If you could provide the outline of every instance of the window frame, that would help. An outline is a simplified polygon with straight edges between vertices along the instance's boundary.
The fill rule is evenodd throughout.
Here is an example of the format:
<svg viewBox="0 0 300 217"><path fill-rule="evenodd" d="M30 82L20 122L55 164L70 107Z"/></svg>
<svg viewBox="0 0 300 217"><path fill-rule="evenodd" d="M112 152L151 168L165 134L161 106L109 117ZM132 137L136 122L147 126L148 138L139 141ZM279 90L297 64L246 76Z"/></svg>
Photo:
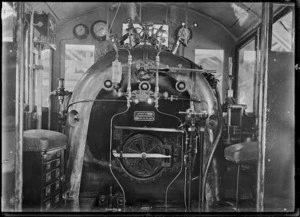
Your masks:
<svg viewBox="0 0 300 217"><path fill-rule="evenodd" d="M253 86L253 107L252 112L246 112L249 114L256 114L257 112L257 104L256 97L258 89L256 88L258 87L257 82L258 68L259 60L258 53L260 49L259 39L260 29L261 28L259 28L254 31L250 33L238 42L235 48L235 62L233 65L234 68L233 73L234 78L233 83L234 97L238 103L239 89L238 85L239 67L239 51L246 46L253 40L254 40L255 45L254 43L256 54L256 61L253 81L254 79Z"/></svg>
<svg viewBox="0 0 300 217"><path fill-rule="evenodd" d="M62 67L63 73L62 77L64 78L65 87L67 86L66 83L67 82L66 75L66 53L67 45L71 45L86 46L94 46L94 56L93 63L90 67L97 62L96 57L96 44L90 43L77 43L72 42L68 43L65 43L63 46L63 63ZM68 91L73 92L74 89L76 85L75 85L72 90L68 90ZM78 80L76 84L77 84L79 80Z"/></svg>
<svg viewBox="0 0 300 217"><path fill-rule="evenodd" d="M233 82L232 87L234 91L234 98L238 101L238 86L239 64L239 50L243 48L245 46L253 39L255 40L255 45L257 62L256 63L254 75L254 82L253 103L253 112L248 112L257 115L258 113L258 99L259 71L259 66L260 56L259 56L261 48L260 40L261 28L261 23L259 26L237 42L235 48L234 53L233 74L234 78ZM273 14L272 25L287 14L292 11L294 19L293 20L295 23L295 10L291 7L287 6L287 7L280 10ZM292 48L293 52L295 48L294 45L295 42L293 42ZM296 27L295 26L293 22L293 26ZM269 40L272 41L272 38ZM295 28L294 28L294 32L295 32Z"/></svg>
<svg viewBox="0 0 300 217"><path fill-rule="evenodd" d="M194 51L194 57L193 61L198 65L198 63L196 61L196 54L197 50L205 50L218 51L222 51L222 69L220 73L222 77L222 79L218 81L220 82L218 84L222 83L220 84L221 88L217 88L219 89L221 101L224 102L226 97L226 95L224 91L223 91L225 87L226 83L224 82L225 76L224 72L225 66L225 50L223 49L206 48L195 48Z"/></svg>
<svg viewBox="0 0 300 217"><path fill-rule="evenodd" d="M291 41L291 51L288 52L295 52L295 31L296 31L295 26L295 9L291 6L286 6L286 7L276 12L277 13L273 15L272 24L272 31L270 41L270 51L275 52L273 51L272 51L273 31L273 26L277 21L285 16L289 13L291 12L292 14L292 23L293 29L292 36L294 40L294 41Z"/></svg>

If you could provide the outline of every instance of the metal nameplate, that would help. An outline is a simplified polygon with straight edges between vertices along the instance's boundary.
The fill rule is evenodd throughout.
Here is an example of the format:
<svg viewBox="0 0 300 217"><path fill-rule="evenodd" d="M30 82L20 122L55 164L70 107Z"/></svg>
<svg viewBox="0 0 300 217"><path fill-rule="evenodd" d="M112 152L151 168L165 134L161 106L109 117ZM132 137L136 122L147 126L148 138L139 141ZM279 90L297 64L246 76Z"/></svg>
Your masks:
<svg viewBox="0 0 300 217"><path fill-rule="evenodd" d="M134 121L154 121L155 119L155 113L152 111L135 111L134 114Z"/></svg>

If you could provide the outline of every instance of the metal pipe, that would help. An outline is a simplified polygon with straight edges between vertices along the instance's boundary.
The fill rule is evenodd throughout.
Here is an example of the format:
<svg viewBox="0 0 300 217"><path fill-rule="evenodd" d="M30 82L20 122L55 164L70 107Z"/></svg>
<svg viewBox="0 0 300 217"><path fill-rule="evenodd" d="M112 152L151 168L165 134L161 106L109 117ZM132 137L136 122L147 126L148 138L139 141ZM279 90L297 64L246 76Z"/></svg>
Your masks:
<svg viewBox="0 0 300 217"><path fill-rule="evenodd" d="M188 160L188 211L191 211L191 193L192 177L192 150L193 146L192 148L193 136L191 132L189 143Z"/></svg>
<svg viewBox="0 0 300 217"><path fill-rule="evenodd" d="M199 207L199 211L200 213L203 209L202 205L201 207L202 201L202 192L203 174L203 161L204 153L203 155L204 145L204 131L205 129L202 125L200 128L199 138L200 136L199 147L199 179L199 201L198 205Z"/></svg>
<svg viewBox="0 0 300 217"><path fill-rule="evenodd" d="M109 4L107 1L106 6L106 24L107 24L105 28L106 28L106 32L107 32L106 36L106 40L109 40L109 36L110 38L109 33L108 25L109 23Z"/></svg>
<svg viewBox="0 0 300 217"><path fill-rule="evenodd" d="M122 126L116 126L113 128L118 129L127 130L131 130L148 131L164 132L175 133L184 133L184 130L181 130L169 128L163 128L147 127L138 127Z"/></svg>
<svg viewBox="0 0 300 217"><path fill-rule="evenodd" d="M167 3L166 8L166 14L165 21L168 26L168 8L169 10L168 5Z"/></svg>
<svg viewBox="0 0 300 217"><path fill-rule="evenodd" d="M45 3L48 7L52 13L56 18L59 22L60 20L56 14L48 4L46 1Z"/></svg>
<svg viewBox="0 0 300 217"><path fill-rule="evenodd" d="M127 103L127 109L125 111L118 113L117 113L111 118L110 125L110 144L109 161L109 167L110 171L116 182L117 182L123 193L123 206L125 212L125 210L126 198L124 189L123 188L119 181L115 175L112 169L112 150L113 130L112 131L113 127L113 120L116 116L126 113L129 109L130 108Z"/></svg>
<svg viewBox="0 0 300 217"><path fill-rule="evenodd" d="M166 67L168 68L158 69L161 70L165 70L167 69L172 72L173 71L187 71L187 73L192 72L207 73L216 73L216 70L199 69L184 68L174 67L173 67ZM150 66L148 69L152 69ZM169 72L164 72L167 73Z"/></svg>
<svg viewBox="0 0 300 217"><path fill-rule="evenodd" d="M48 130L50 130L51 124L51 104L52 106L51 100L51 96L56 95L57 91L56 93L56 90L51 92L50 93L48 97L48 104L49 108L48 113Z"/></svg>
<svg viewBox="0 0 300 217"><path fill-rule="evenodd" d="M231 126L231 122L232 116L231 118L232 114L231 116L231 110L232 112L231 107L230 109L228 106L227 111L228 115L227 113L228 118L226 119L228 119L227 128L227 138L229 144L231 140L230 128Z"/></svg>
<svg viewBox="0 0 300 217"><path fill-rule="evenodd" d="M37 86L37 103L36 101L37 107L37 129L41 129L42 127L42 70L39 69L35 71L38 73L36 74ZM41 44L39 44L38 47L38 53L37 62L40 67L41 63Z"/></svg>
<svg viewBox="0 0 300 217"><path fill-rule="evenodd" d="M132 56L129 50L125 48L118 48L121 50L127 50L128 54L128 77L127 92L128 95L127 100L127 106L130 106L131 92L131 74L132 60Z"/></svg>
<svg viewBox="0 0 300 217"><path fill-rule="evenodd" d="M22 211L22 205L23 183L23 123L24 115L23 117L24 109L24 30L24 24L23 24L25 12L24 10L25 6L25 3L21 2L17 6L17 17L18 15L17 24L17 56L16 79L16 141L15 164L15 198L14 205L15 211Z"/></svg>
<svg viewBox="0 0 300 217"><path fill-rule="evenodd" d="M159 56L162 51L163 53L163 50L162 50L158 52L155 59L156 64L156 68L155 83L155 95L154 93L155 101L155 107L158 108L158 104L159 92L159 70L160 58Z"/></svg>
<svg viewBox="0 0 300 217"><path fill-rule="evenodd" d="M140 3L139 13L139 17L141 23L142 21L142 3Z"/></svg>
<svg viewBox="0 0 300 217"><path fill-rule="evenodd" d="M168 196L167 198L169 188L180 175L182 173L183 167L184 161L183 163L184 157L184 153L183 149L184 151L183 145L184 147L183 142L183 138L182 136L181 151L181 163L180 170L176 176L174 178L169 184L166 189L165 196L165 209L167 212L167 204Z"/></svg>
<svg viewBox="0 0 300 217"><path fill-rule="evenodd" d="M113 18L112 23L111 21L110 27L108 31L108 35L109 34L111 30L114 23L114 21L118 13L119 9L121 5L121 1L118 6L117 10L114 17ZM107 24L108 22L108 17L107 19ZM108 9L107 11L109 11Z"/></svg>
<svg viewBox="0 0 300 217"><path fill-rule="evenodd" d="M28 79L29 71L29 66L28 51L25 55L24 60L25 60L24 65L25 63L25 73L24 71L25 75L25 103L28 104L29 104L29 91L28 93L29 87L29 77ZM30 29L29 29L30 27L26 29L25 40L25 44L24 46L25 52L29 50L29 33Z"/></svg>
<svg viewBox="0 0 300 217"><path fill-rule="evenodd" d="M205 193L205 187L208 173L213 157L218 144L220 138L222 133L223 128L222 117L223 113L222 112L222 108L220 102L220 96L217 86L216 88L216 94L218 105L218 113L219 111L218 117L219 121L218 119L218 128L217 133L212 145L212 149L203 174L202 191L201 201L203 210L205 210L205 197L204 199Z"/></svg>
<svg viewBox="0 0 300 217"><path fill-rule="evenodd" d="M32 113L34 108L34 87L33 89L34 83L33 66L33 32L34 26L33 24L34 20L34 16L35 8L32 9L30 24L30 35L29 44L30 42L29 49L29 68L30 66L29 75L29 113ZM29 123L29 128L31 128L31 124ZM30 122L32 121L28 121Z"/></svg>
<svg viewBox="0 0 300 217"><path fill-rule="evenodd" d="M159 64L160 60L159 56L160 52L156 55L156 68L155 83L155 105L156 109L158 107L158 103L159 89Z"/></svg>
<svg viewBox="0 0 300 217"><path fill-rule="evenodd" d="M34 86L34 78L33 59L33 41L34 37L33 33L34 27L34 16L35 10L45 4L44 2L44 4L40 4L33 8L31 12L30 22L30 26L29 51L29 68L30 66L29 75L29 113L32 113L34 109L34 101L35 97ZM31 127L31 116L30 115L28 126L30 130Z"/></svg>
<svg viewBox="0 0 300 217"><path fill-rule="evenodd" d="M188 2L186 2L185 13L185 28L188 28ZM185 32L184 42L186 45L186 47L188 43L187 42L187 35ZM182 46L182 56L184 56L185 50L185 46ZM187 29L183 30L186 32Z"/></svg>
<svg viewBox="0 0 300 217"><path fill-rule="evenodd" d="M259 124L258 147L258 153L257 176L257 182L256 205L256 210L261 213L264 209L264 193L265 171L265 157L266 141L267 109L267 98L268 76L268 56L270 51L272 28L272 15L273 7L272 3L263 3L262 8L262 18L261 41L261 47L260 70L260 81L261 81L259 89Z"/></svg>
<svg viewBox="0 0 300 217"><path fill-rule="evenodd" d="M237 168L237 173L236 188L236 210L238 213L239 209L239 183L240 169L241 166L240 163L238 163Z"/></svg>
<svg viewBox="0 0 300 217"><path fill-rule="evenodd" d="M128 97L128 102L130 101L131 97L131 75L132 59L132 55L130 55L132 54L128 55L128 83L127 87Z"/></svg>

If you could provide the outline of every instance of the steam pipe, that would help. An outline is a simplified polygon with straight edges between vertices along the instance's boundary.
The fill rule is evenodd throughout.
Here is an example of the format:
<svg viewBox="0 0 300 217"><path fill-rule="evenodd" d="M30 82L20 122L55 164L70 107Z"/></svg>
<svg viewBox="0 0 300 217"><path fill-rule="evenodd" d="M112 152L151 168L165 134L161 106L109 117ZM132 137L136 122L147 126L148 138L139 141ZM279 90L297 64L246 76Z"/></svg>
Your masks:
<svg viewBox="0 0 300 217"><path fill-rule="evenodd" d="M182 172L183 166L183 143L182 146L182 162L180 171L170 183L167 187L166 191L165 202L166 206L165 204L166 207L165 208L167 211L167 196L168 190L171 185L179 176ZM156 107L156 111L161 114L163 115L167 115L168 116L173 117L178 120L180 124L179 127L182 126L182 122L181 119L174 115L166 113L159 111L158 107ZM185 134L187 135L187 133L185 130Z"/></svg>
<svg viewBox="0 0 300 217"><path fill-rule="evenodd" d="M30 41L29 50L29 55L30 53L29 60L30 61L29 64L30 69L29 72L29 97L30 95L29 102L29 113L32 113L34 108L34 91L33 84L34 86L33 77L33 32L34 26L33 24L34 20L34 16L35 8L33 8L32 11L30 21L30 36L29 43ZM31 122L30 120L29 124Z"/></svg>
<svg viewBox="0 0 300 217"><path fill-rule="evenodd" d="M192 148L193 134L192 131L190 137L189 142L188 159L188 207L188 211L191 211L191 193L192 177Z"/></svg>
<svg viewBox="0 0 300 217"><path fill-rule="evenodd" d="M37 87L38 92L37 95L37 99L38 97L36 104L37 108L36 113L37 111L37 129L41 129L42 127L42 71L40 69L36 69L36 73ZM39 43L38 47L38 51L37 64L40 65L41 63L41 46Z"/></svg>
<svg viewBox="0 0 300 217"><path fill-rule="evenodd" d="M216 149L220 138L222 133L223 128L222 121L222 108L220 102L220 97L219 92L217 86L216 89L216 95L218 103L219 108L218 109L219 113L218 118L219 116L219 127L217 133L217 134L213 143L212 146L213 147L210 155L205 168L203 175L203 179L201 193L202 193L201 198L201 207L205 210L204 208L205 204L205 197L204 199L205 191L205 187L207 179L208 172Z"/></svg>
<svg viewBox="0 0 300 217"><path fill-rule="evenodd" d="M169 188L177 178L181 175L183 168L183 163L184 165L183 159L184 161L184 156L183 145L184 147L183 140L183 136L182 138L182 147L181 154L182 152L181 157L181 164L179 173L177 174L167 187L165 194L165 209L167 212L167 204L168 196L167 198Z"/></svg>
<svg viewBox="0 0 300 217"><path fill-rule="evenodd" d="M128 82L127 86L128 98L128 102L131 98L131 71L132 61L132 57L131 53L128 57Z"/></svg>
<svg viewBox="0 0 300 217"><path fill-rule="evenodd" d="M156 61L156 70L155 85L155 95L154 93L155 99L155 107L158 108L158 104L159 88L159 66L160 60L159 56L162 51L165 51L163 50L162 50L157 53L155 61Z"/></svg>
<svg viewBox="0 0 300 217"><path fill-rule="evenodd" d="M121 50L127 50L128 54L129 52L128 59L128 77L127 92L128 96L127 101L127 105L130 106L131 92L131 72L132 60L132 56L129 50L125 48L118 48Z"/></svg>
<svg viewBox="0 0 300 217"><path fill-rule="evenodd" d="M108 31L108 35L109 34L111 30L114 23L116 17L118 13L119 9L121 5L121 1L118 6L117 10L113 19L111 23L110 27ZM108 19L106 20L108 21ZM107 22L107 23L108 23L109 22Z"/></svg>
<svg viewBox="0 0 300 217"><path fill-rule="evenodd" d="M130 103L129 106L127 103L127 109L125 111L118 113L117 113L111 118L110 125L110 144L109 161L109 167L110 171L116 182L117 182L123 193L123 204L124 210L125 212L125 207L126 199L125 192L122 186L119 181L114 174L112 170L112 138L113 140L112 135L113 131L112 130L113 119L117 116L125 113L129 110Z"/></svg>
<svg viewBox="0 0 300 217"><path fill-rule="evenodd" d="M157 69L156 69L155 84L155 95L154 93L155 99L155 106L157 109L158 105L158 101L159 89L159 80L158 82L159 78L158 80L159 74L159 61L160 63L159 56L159 52L158 55L156 57L156 65Z"/></svg>
<svg viewBox="0 0 300 217"><path fill-rule="evenodd" d="M202 202L202 192L203 174L203 163L204 141L204 134L205 128L202 126L200 126L200 132L198 132L199 134L200 139L199 144L200 148L199 146L199 169L200 167L199 172L199 211L200 213L203 209L203 206L201 206Z"/></svg>
<svg viewBox="0 0 300 217"><path fill-rule="evenodd" d="M30 66L29 75L29 97L30 95L29 102L29 113L32 113L34 109L34 86L33 88L34 84L33 65L33 39L34 21L34 14L36 9L45 4L44 2L44 4L40 4L33 8L31 12L30 23L30 27L29 50L29 68ZM31 121L29 122L30 126L28 127L31 127Z"/></svg>

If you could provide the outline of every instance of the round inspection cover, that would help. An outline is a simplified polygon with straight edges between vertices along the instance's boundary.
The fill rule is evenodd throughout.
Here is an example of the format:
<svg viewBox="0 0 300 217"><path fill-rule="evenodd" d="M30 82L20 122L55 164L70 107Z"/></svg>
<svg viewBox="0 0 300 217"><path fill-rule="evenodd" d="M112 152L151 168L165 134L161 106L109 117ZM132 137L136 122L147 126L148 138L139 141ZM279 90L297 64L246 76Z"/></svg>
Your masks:
<svg viewBox="0 0 300 217"><path fill-rule="evenodd" d="M124 168L126 173L132 177L139 180L148 180L154 178L162 172L164 159L160 158L143 157L141 158L122 158L122 164ZM165 154L165 151L163 147L163 144L160 139L152 135L146 134L136 134L129 138L125 143L123 147L123 153L131 153L142 154L142 156L146 156L148 154Z"/></svg>

